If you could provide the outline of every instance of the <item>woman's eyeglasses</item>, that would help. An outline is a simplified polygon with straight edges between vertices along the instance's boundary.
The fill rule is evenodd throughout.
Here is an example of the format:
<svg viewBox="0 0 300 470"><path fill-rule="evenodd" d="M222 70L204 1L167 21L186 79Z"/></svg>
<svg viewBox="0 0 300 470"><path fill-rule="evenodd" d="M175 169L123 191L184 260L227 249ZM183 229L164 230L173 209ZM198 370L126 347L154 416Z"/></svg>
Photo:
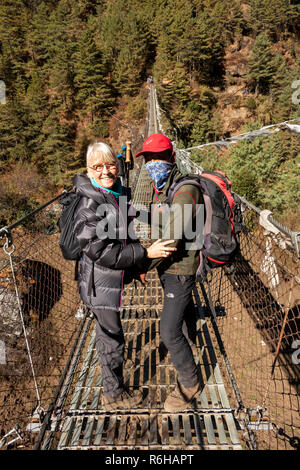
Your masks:
<svg viewBox="0 0 300 470"><path fill-rule="evenodd" d="M98 173L102 173L102 172L105 166L108 171L112 170L114 170L118 167L117 166L116 164L98 164L100 165L95 165L88 168L92 169Z"/></svg>

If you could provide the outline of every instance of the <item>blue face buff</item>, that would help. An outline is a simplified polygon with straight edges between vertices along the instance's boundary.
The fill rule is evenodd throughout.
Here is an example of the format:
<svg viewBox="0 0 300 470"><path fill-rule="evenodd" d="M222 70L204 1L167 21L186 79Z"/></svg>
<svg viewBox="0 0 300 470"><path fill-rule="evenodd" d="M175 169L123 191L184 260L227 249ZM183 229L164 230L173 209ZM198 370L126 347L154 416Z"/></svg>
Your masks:
<svg viewBox="0 0 300 470"><path fill-rule="evenodd" d="M154 160L145 164L145 167L148 173L149 177L153 180L155 186L159 191L163 188L166 183L171 172L174 166L174 164L169 162L163 161Z"/></svg>

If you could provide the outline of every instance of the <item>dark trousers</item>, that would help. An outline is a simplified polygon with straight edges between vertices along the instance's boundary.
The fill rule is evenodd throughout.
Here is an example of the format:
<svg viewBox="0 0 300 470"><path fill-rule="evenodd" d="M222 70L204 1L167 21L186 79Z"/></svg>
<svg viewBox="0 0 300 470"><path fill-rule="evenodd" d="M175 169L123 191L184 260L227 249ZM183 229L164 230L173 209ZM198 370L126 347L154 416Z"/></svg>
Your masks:
<svg viewBox="0 0 300 470"><path fill-rule="evenodd" d="M187 335L194 343L196 336L196 312L192 296L192 290L195 283L195 276L187 276L164 273L160 275L160 279L164 292L164 304L160 324L160 333L162 340L170 353L172 362L177 371L179 383L189 388L195 386L199 381L197 368L190 345L186 337Z"/></svg>
<svg viewBox="0 0 300 470"><path fill-rule="evenodd" d="M93 310L96 329L96 348L101 366L102 370L103 391L104 395L112 397L119 395L123 390L123 373L124 351L124 336L120 318L120 312L112 310L96 309Z"/></svg>

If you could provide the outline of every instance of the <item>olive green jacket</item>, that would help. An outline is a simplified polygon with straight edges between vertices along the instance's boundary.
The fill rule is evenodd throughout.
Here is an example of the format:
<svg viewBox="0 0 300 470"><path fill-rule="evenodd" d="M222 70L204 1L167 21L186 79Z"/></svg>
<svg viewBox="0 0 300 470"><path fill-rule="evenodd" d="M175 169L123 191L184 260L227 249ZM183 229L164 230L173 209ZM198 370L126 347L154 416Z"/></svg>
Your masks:
<svg viewBox="0 0 300 470"><path fill-rule="evenodd" d="M175 193L170 208L166 205L167 192L172 183L182 175L175 163L175 165L162 191L157 191L150 179L150 183L153 188L151 211L151 243L160 238L163 239L174 239L175 241L171 246L176 246L178 250L168 258L149 260L147 266L147 271L156 267L159 274L166 272L179 275L191 275L196 273L199 263L199 250L191 249L186 244L191 244L192 240L189 235L188 240L186 237L187 231L195 228L195 218L197 205L204 205L202 193L196 185L188 184L180 187ZM189 205L188 209L184 208L185 205ZM184 211L188 212L184 216Z"/></svg>

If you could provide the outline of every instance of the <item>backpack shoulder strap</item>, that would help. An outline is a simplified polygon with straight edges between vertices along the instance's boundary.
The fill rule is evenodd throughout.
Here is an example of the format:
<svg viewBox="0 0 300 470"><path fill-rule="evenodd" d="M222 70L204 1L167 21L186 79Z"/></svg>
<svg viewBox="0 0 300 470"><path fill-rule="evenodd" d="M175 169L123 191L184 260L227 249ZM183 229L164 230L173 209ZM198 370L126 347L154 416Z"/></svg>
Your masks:
<svg viewBox="0 0 300 470"><path fill-rule="evenodd" d="M122 186L122 195L127 197L128 201L130 201L132 196L132 192L130 187Z"/></svg>
<svg viewBox="0 0 300 470"><path fill-rule="evenodd" d="M194 185L202 189L200 180L199 179L199 175L195 174L191 174L189 175L185 175L181 176L172 183L169 188L167 192L166 199L166 204L171 205L173 198L175 194L182 186L189 185Z"/></svg>

